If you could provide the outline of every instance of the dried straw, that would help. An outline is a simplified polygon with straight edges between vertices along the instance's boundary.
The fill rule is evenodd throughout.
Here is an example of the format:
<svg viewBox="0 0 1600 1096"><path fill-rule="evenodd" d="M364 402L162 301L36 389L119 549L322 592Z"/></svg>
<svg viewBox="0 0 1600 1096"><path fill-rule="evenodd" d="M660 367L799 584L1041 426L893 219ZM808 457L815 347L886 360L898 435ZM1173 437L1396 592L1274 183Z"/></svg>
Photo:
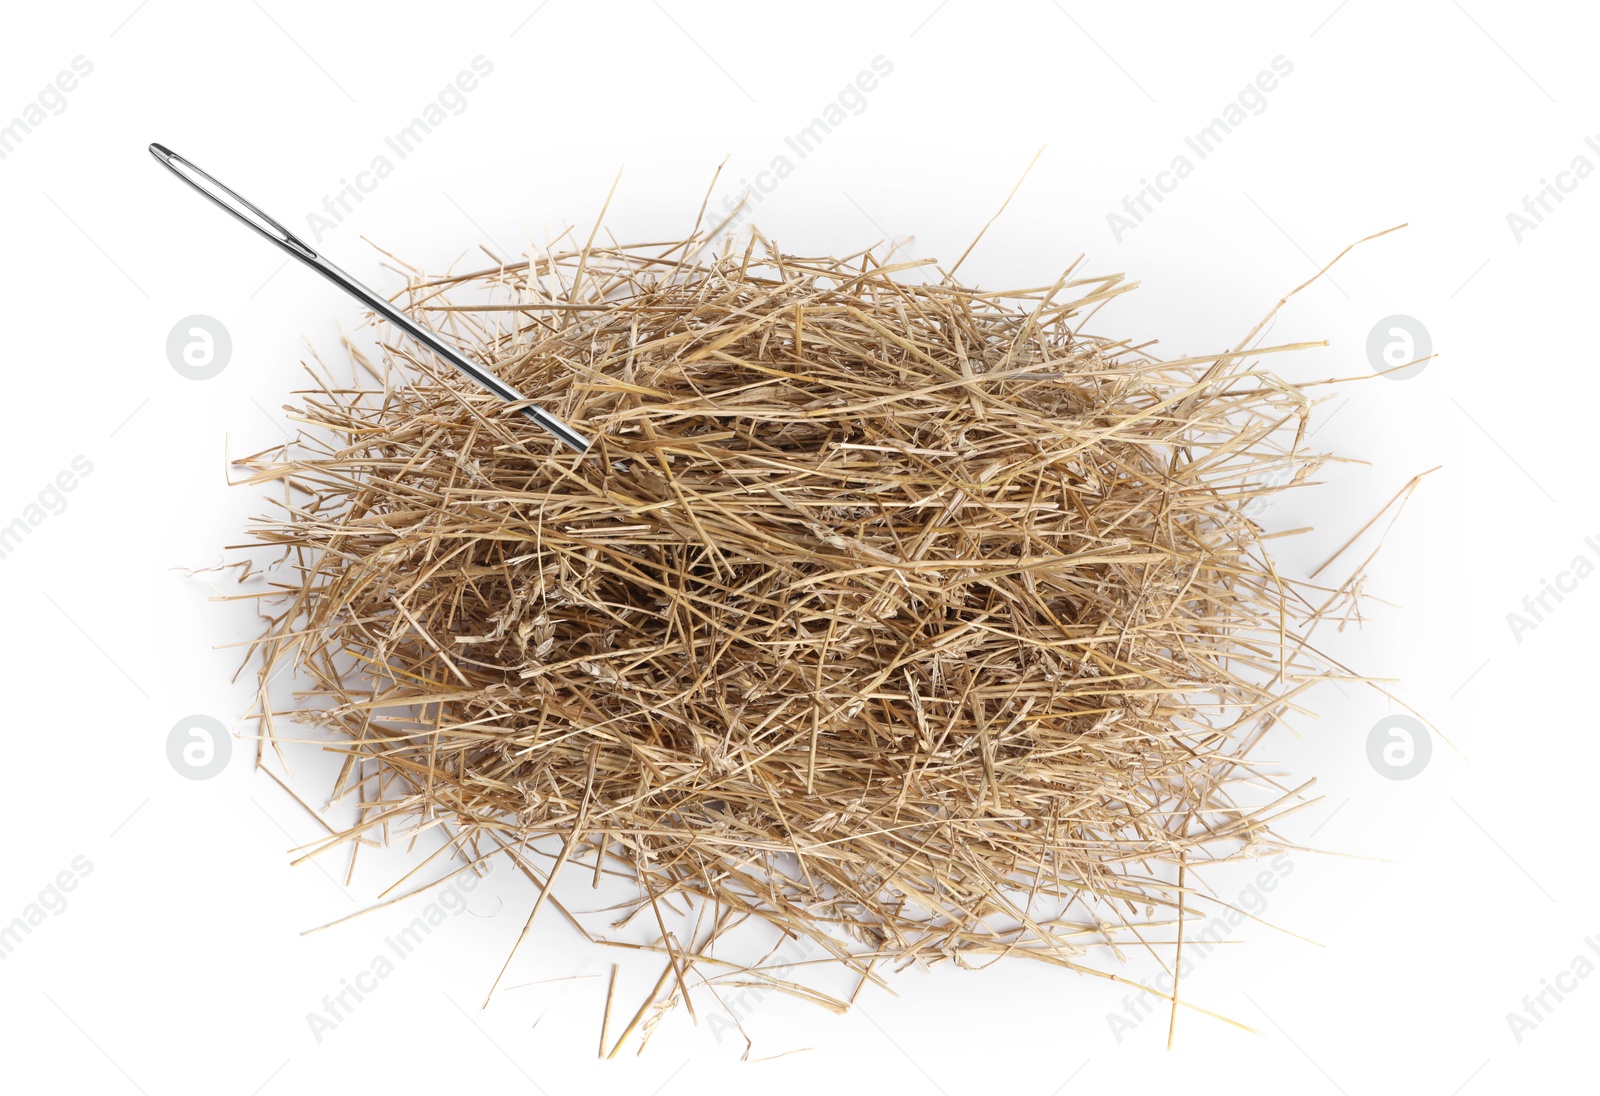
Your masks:
<svg viewBox="0 0 1600 1096"><path fill-rule="evenodd" d="M1170 361L1083 333L1082 320L1133 285L1114 275L1001 293L966 288L923 263L786 256L755 234L746 249L701 259L706 238L634 247L585 245L467 274L409 278L400 300L535 400L599 439L590 458L562 453L519 415L396 342L378 365L352 346L361 381L340 386L321 376L292 415L303 427L295 444L248 459L252 484L280 483L278 511L253 531L256 544L281 548L259 664L264 741L282 735L266 683L289 666L308 687L288 714L330 730L346 761L332 798L356 802L359 818L308 853L439 825L463 862L508 857L573 924L592 924L550 896L561 870L626 875L635 889L617 924L640 918L665 969L638 1013L605 1004L614 1053L697 986L760 985L842 1010L884 967L1022 956L1109 978L1093 949L1173 943L1173 924L1204 897L1194 880L1201 865L1280 850L1270 824L1305 798L1255 769L1248 752L1333 667L1307 645L1309 630L1351 590L1292 584L1277 574L1252 513L1256 500L1304 481L1320 461L1300 446L1312 399L1251 361L1254 332L1230 354ZM853 993L827 994L761 960L730 960L713 945L748 922L771 926L852 975Z"/></svg>

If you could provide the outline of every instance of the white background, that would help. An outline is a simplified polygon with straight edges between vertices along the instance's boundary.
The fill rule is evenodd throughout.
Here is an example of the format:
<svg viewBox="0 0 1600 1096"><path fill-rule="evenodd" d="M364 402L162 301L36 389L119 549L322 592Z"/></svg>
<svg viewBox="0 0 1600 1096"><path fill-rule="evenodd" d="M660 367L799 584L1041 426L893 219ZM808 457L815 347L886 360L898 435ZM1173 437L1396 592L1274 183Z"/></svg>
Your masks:
<svg viewBox="0 0 1600 1096"><path fill-rule="evenodd" d="M1592 24L1576 4L1456 2L1204 5L731 3L483 4L126 1L7 9L0 121L22 111L79 54L94 71L0 162L7 401L0 525L16 518L77 455L94 469L0 566L6 620L5 756L10 832L0 883L0 923L20 914L79 855L93 869L0 966L0 1086L9 1091L200 1093L402 1091L687 1092L727 1084L780 1093L883 1084L899 1092L1084 1091L1496 1093L1588 1075L1600 977L1587 979L1519 1043L1506 1019L1600 934L1592 858L1593 657L1600 579L1578 588L1519 643L1505 617L1600 537L1592 480L1594 264L1600 179L1587 178L1519 242L1505 218L1600 135ZM1416 473L1435 466L1370 570L1366 624L1328 639L1363 672L1386 678L1440 729L1430 766L1413 780L1386 780L1366 760L1368 730L1393 709L1373 690L1322 690L1311 719L1262 750L1325 797L1284 824L1286 837L1328 851L1298 854L1263 917L1197 966L1184 996L1254 1031L1185 1013L1168 1052L1163 1015L1115 1037L1121 987L1028 963L901 974L843 1018L773 996L749 1011L756 1057L810 1048L772 1063L740 1064L742 1046L675 1012L639 1059L594 1061L608 963L555 918L535 930L492 1007L477 1008L527 911L529 888L500 874L320 1043L305 1022L410 914L392 908L307 937L300 933L368 905L408 864L402 852L365 862L347 888L341 862L290 867L290 850L320 833L315 821L252 765L245 736L217 779L185 780L166 760L168 729L201 712L248 736L249 680L231 678L255 621L223 578L179 571L216 563L261 506L251 490L227 487L227 458L275 444L308 346L336 361L338 333L359 327L357 307L187 192L144 152L155 139L191 157L296 228L480 54L494 72L321 243L331 258L365 280L395 286L366 239L417 265L443 269L486 236L509 248L592 222L621 167L608 222L618 239L661 240L687 229L718 162L731 155L717 200L766 165L879 54L894 71L755 211L754 221L791 253L835 253L910 235L909 253L954 261L1044 146L1037 166L961 271L984 287L1040 285L1082 254L1089 272L1126 272L1143 287L1098 316L1094 330L1191 354L1231 347L1278 298L1355 239L1405 221L1410 228L1360 248L1284 310L1270 339L1331 341L1279 364L1294 379L1358 376L1319 411L1318 447L1362 459L1276 505L1266 523L1317 530L1280 545L1284 570L1302 577ZM1143 223L1116 241L1106 218L1281 54L1294 71ZM1372 378L1364 343L1377 320L1399 312L1423 322L1439 355L1416 379ZM196 312L224 322L235 348L221 376L195 383L168 366L167 332ZM655 962L625 966L617 1010L629 1014L656 976ZM298 769L293 786L314 802L328 783ZM1248 875L1207 880L1231 900ZM1124 974L1149 979L1158 968L1135 954Z"/></svg>

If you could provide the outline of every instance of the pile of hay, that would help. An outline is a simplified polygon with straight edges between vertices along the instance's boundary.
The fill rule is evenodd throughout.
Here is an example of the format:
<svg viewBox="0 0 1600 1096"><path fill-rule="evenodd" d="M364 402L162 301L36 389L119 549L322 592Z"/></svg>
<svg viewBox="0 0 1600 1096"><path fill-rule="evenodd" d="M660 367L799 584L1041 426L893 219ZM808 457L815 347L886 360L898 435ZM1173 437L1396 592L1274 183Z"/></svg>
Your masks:
<svg viewBox="0 0 1600 1096"><path fill-rule="evenodd" d="M1003 293L969 289L924 263L786 256L755 236L748 249L702 259L703 238L646 247L585 247L451 277L413 278L398 302L597 443L588 458L564 451L513 410L396 340L379 364L354 349L358 383L320 382L291 414L303 427L294 445L250 458L251 483L279 483L279 508L252 535L279 552L260 667L266 741L287 713L331 730L347 760L333 798L357 803L359 821L328 844L442 825L452 854L473 865L504 855L542 886L560 871L627 876L637 913L666 969L621 1039L697 985L765 983L841 1009L851 1000L725 957L712 946L741 922L765 922L854 973L855 988L902 964L1028 956L1107 977L1092 949L1175 938L1174 921L1195 904L1197 865L1279 850L1272 818L1304 800L1253 772L1247 751L1325 667L1304 643L1313 604L1276 574L1251 507L1315 467L1298 443L1312 400L1249 361L1264 350L1169 362L1079 330L1094 307L1133 287L1116 275ZM290 665L306 687L293 713L272 710L265 683Z"/></svg>

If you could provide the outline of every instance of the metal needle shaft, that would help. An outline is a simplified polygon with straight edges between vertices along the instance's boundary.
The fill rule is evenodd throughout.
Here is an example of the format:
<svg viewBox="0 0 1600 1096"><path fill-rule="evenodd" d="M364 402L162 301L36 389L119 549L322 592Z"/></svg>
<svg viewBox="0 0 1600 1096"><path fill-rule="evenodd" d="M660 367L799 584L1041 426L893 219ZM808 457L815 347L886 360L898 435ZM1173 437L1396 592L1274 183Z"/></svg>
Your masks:
<svg viewBox="0 0 1600 1096"><path fill-rule="evenodd" d="M150 154L187 184L298 261L313 269L489 391L510 403L525 400L521 394L482 366L473 362L434 332L424 327L381 295L355 280L263 211L188 160L158 143L149 145ZM524 415L570 448L582 454L590 448L588 439L540 407L529 405L520 409Z"/></svg>

